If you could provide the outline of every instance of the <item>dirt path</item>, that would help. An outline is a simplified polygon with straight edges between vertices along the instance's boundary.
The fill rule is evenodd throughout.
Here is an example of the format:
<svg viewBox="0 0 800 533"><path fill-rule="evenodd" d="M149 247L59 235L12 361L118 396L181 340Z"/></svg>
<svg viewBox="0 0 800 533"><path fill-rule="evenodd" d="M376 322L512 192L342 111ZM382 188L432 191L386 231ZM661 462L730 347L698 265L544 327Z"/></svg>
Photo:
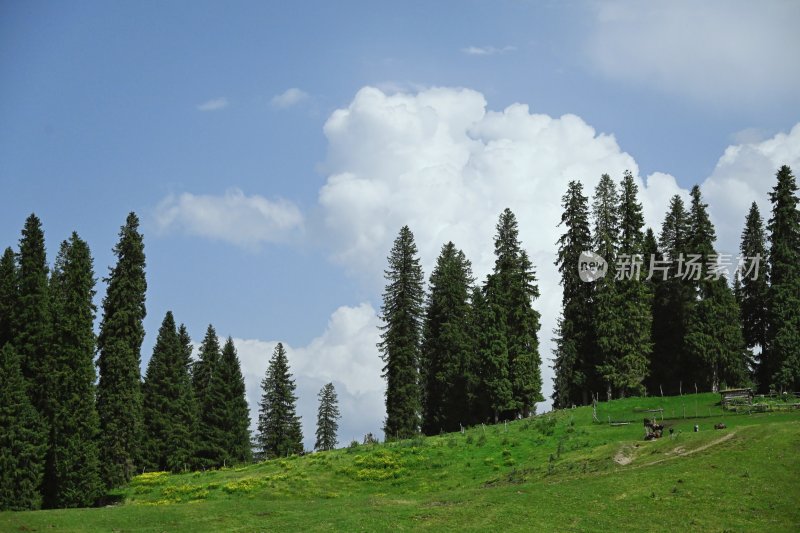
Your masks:
<svg viewBox="0 0 800 533"><path fill-rule="evenodd" d="M633 466L637 468L658 464L677 457L682 457L706 450L711 447L722 443L734 437L737 432L731 432L711 442L696 448L686 451L682 446L678 446L670 452L667 452L668 457L645 463ZM634 458L625 453L631 451L627 446L619 450L613 458L614 461L621 466L625 466L629 465L633 462Z"/></svg>

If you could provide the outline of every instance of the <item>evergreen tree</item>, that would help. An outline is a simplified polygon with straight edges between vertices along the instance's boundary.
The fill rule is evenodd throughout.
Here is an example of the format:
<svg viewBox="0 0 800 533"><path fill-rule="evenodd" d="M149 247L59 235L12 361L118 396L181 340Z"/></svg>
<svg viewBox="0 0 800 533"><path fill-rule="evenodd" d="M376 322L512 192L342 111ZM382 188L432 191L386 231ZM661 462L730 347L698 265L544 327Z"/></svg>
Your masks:
<svg viewBox="0 0 800 533"><path fill-rule="evenodd" d="M690 195L692 199L689 214L689 236L688 241L689 255L699 255L700 272L699 279L691 275L691 268L685 267L687 279L698 292L701 297L708 289L708 278L713 276L713 268L712 264L716 258L714 244L716 237L714 228L707 211L708 205L703 202L699 186L694 185L691 190Z"/></svg>
<svg viewBox="0 0 800 533"><path fill-rule="evenodd" d="M424 386L422 431L429 435L458 430L460 423L467 423L468 389L471 379L469 374L473 368L469 324L470 304L469 300L471 285L474 281L471 271L471 265L462 252L450 242L443 246L430 280L430 290L427 301L423 331L421 375Z"/></svg>
<svg viewBox="0 0 800 533"><path fill-rule="evenodd" d="M187 469L191 464L194 452L195 409L190 378L186 364L185 347L178 333L172 312L168 310L159 330L152 356L149 361L144 382L142 386L144 435L143 446L143 464L154 469L177 472Z"/></svg>
<svg viewBox="0 0 800 533"><path fill-rule="evenodd" d="M561 275L561 284L563 288L562 313L556 332L554 368L555 372L553 400L556 407L567 407L572 405L589 403L589 394L587 377L595 371L595 341L591 324L592 284L583 282L579 276L580 253L591 250L592 244L589 225L588 199L583 193L583 185L577 181L571 181L562 200L563 211L560 224L567 230L558 240L558 256L555 263Z"/></svg>
<svg viewBox="0 0 800 533"><path fill-rule="evenodd" d="M653 315L653 351L651 368L653 373L651 383L654 389L667 394L674 394L691 389L691 377L684 371L687 363L684 340L689 308L694 298L691 288L678 274L679 259L688 255L690 230L688 214L681 198L676 194L672 199L661 230L659 252L656 259L669 262L667 272L653 271L654 292Z"/></svg>
<svg viewBox="0 0 800 533"><path fill-rule="evenodd" d="M282 343L278 343L269 364L265 377L261 382L262 396L260 404L257 440L261 455L267 459L303 452L302 436L300 420L295 411L296 407L295 384L289 371L288 360Z"/></svg>
<svg viewBox="0 0 800 533"><path fill-rule="evenodd" d="M603 174L595 190L592 206L592 215L594 222L593 242L595 251L610 263L614 263L619 246L620 224L620 215L618 208L620 199L614 183L608 174Z"/></svg>
<svg viewBox="0 0 800 533"><path fill-rule="evenodd" d="M319 401L316 436L315 450L323 451L334 450L338 442L337 438L338 426L338 421L341 417L338 407L338 398L333 383L327 383L320 391L318 395Z"/></svg>
<svg viewBox="0 0 800 533"><path fill-rule="evenodd" d="M508 376L512 389L512 405L502 414L504 418L528 417L535 409L535 404L544 399L541 393L541 361L538 348L539 313L532 308L532 300L538 298L539 292L532 265L520 242L516 217L507 207L499 218L495 240L495 267L486 284L486 297L488 306L494 312L495 320L501 320L508 357Z"/></svg>
<svg viewBox="0 0 800 533"><path fill-rule="evenodd" d="M146 313L145 302L146 285L144 244L139 229L139 219L134 213L130 213L120 232L120 240L113 250L117 258L117 265L110 269L107 292L103 302L103 316L98 339L99 358L97 362L100 374L97 393L97 408L100 420L100 452L102 477L107 487L114 487L126 483L135 471L135 463L139 457L142 434L142 407L140 366L141 356L140 351L144 336L143 321Z"/></svg>
<svg viewBox="0 0 800 533"><path fill-rule="evenodd" d="M198 466L203 468L223 466L226 460L226 437L223 427L225 414L223 388L219 373L221 362L221 352L217 335L213 326L209 325L203 341L199 349L199 359L193 364L192 383L198 412L196 438L196 459Z"/></svg>
<svg viewBox="0 0 800 533"><path fill-rule="evenodd" d="M489 419L496 423L500 420L501 414L514 409L513 392L509 374L509 359L507 342L506 323L503 310L498 304L489 302L484 294L485 290L475 288L473 292L472 300L473 304L476 358L479 378L479 384L473 395L471 403L476 422Z"/></svg>
<svg viewBox="0 0 800 533"><path fill-rule="evenodd" d="M229 336L223 347L217 376L222 389L222 430L225 437L226 463L242 463L251 461L252 455L250 441L250 417L246 394L244 379L241 371L241 367L232 338Z"/></svg>
<svg viewBox="0 0 800 533"><path fill-rule="evenodd" d="M641 205L637 199L638 189L630 172L626 172L622 181L617 218L619 222L617 255L618 271L611 290L603 279L597 290L608 290L606 296L612 305L598 310L598 316L604 320L598 324L597 331L598 345L604 358L598 370L609 386L621 396L644 394L643 382L648 374L649 359L652 348L651 333L652 326L651 293L642 276L636 272L634 265L642 258L645 237L642 231L644 224ZM598 299L603 301L599 294Z"/></svg>
<svg viewBox="0 0 800 533"><path fill-rule="evenodd" d="M40 490L44 466L44 459L46 448L46 434L40 417L30 401L26 391L26 384L21 371L19 359L11 343L6 343L0 350L0 431L0 511L35 509L39 507L41 499Z"/></svg>
<svg viewBox="0 0 800 533"><path fill-rule="evenodd" d="M614 279L610 274L594 281L592 328L596 336L597 348L597 359L595 367L588 377L588 385L591 391L605 390L609 401L612 396L612 390L624 387L625 380L621 372L621 338L624 333L626 317L619 316L620 297ZM614 183L607 174L603 174L595 190L592 211L594 222L593 243L595 251L611 265L615 264L617 251L619 246L619 197Z"/></svg>
<svg viewBox="0 0 800 533"><path fill-rule="evenodd" d="M744 385L747 380L747 371L745 363L745 347L739 317L739 309L732 292L723 277L710 282L704 290L704 297L696 302L692 307L685 340L688 354L696 360L695 366L699 369L696 374L696 381L701 390L719 391L721 383L730 386Z"/></svg>
<svg viewBox="0 0 800 533"><path fill-rule="evenodd" d="M94 362L95 346L94 321L96 308L93 302L95 282L92 257L88 246L74 231L69 241L63 242L51 279L50 288L53 339L52 354L47 365L50 381L48 413L50 432L44 486L44 506L49 507L86 507L96 502L103 494L97 443L99 420L95 405L95 373Z"/></svg>
<svg viewBox="0 0 800 533"><path fill-rule="evenodd" d="M768 315L766 371L771 378L771 384L782 390L800 391L800 354L797 349L800 344L800 211L798 207L797 184L790 168L784 165L777 171L777 183L770 194L772 205L772 215L768 224L769 237L771 245L769 256L770 287L768 295Z"/></svg>
<svg viewBox="0 0 800 533"><path fill-rule="evenodd" d="M423 287L423 276L413 235L408 227L404 226L395 240L388 259L389 266L384 275L388 283L383 294L383 304L381 310L382 328L381 341L378 345L384 365L383 376L387 381L386 398L387 415L384 426L385 438L407 438L419 432L421 403L419 371L424 292Z"/></svg>
<svg viewBox="0 0 800 533"><path fill-rule="evenodd" d="M183 323L178 328L178 336L181 349L181 361L186 373L190 378L191 382L192 374L192 361L193 345L187 329ZM192 402L194 402L194 394L192 394Z"/></svg>
<svg viewBox="0 0 800 533"><path fill-rule="evenodd" d="M717 391L721 382L731 385L743 385L745 378L745 347L739 319L739 308L725 278L715 271L716 253L714 249L715 232L707 211L707 204L703 203L699 186L694 186L691 191L692 201L689 216L689 252L699 259L699 275L692 274L692 270L686 266L687 281L693 298L687 308L684 347L684 370L688 378L701 389Z"/></svg>
<svg viewBox="0 0 800 533"><path fill-rule="evenodd" d="M761 392L767 392L771 377L764 357L767 337L768 309L767 301L769 288L766 264L767 255L763 222L757 205L754 201L747 216L740 246L741 257L748 263L743 267L758 267L754 271L743 277L737 275L737 284L736 295L741 311L741 320L744 338L747 347L751 349L758 347L760 353L756 360L755 377Z"/></svg>
<svg viewBox="0 0 800 533"><path fill-rule="evenodd" d="M28 392L32 403L42 417L46 428L48 395L50 390L47 368L52 333L48 291L48 272L44 236L40 220L32 213L26 220L19 246L18 267L18 293L14 315L14 323L15 337L13 343L20 358L22 371L28 385Z"/></svg>
<svg viewBox="0 0 800 533"><path fill-rule="evenodd" d="M17 274L15 254L9 246L5 251L0 261L0 349L8 342L13 341L14 333L14 312L17 300Z"/></svg>

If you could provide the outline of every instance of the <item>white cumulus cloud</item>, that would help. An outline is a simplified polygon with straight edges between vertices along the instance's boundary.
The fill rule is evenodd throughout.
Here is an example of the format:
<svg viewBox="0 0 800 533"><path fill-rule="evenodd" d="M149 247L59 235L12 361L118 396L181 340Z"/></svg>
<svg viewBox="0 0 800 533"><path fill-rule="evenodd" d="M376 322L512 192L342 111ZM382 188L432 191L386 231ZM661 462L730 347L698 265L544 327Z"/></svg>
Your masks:
<svg viewBox="0 0 800 533"><path fill-rule="evenodd" d="M197 106L197 110L205 112L210 111L214 111L223 109L229 106L229 100L225 97L220 97L213 99L209 100Z"/></svg>
<svg viewBox="0 0 800 533"><path fill-rule="evenodd" d="M697 2L689 0L640 2L627 0L596 2L595 23L586 42L586 52L593 65L608 77L691 98L704 103L735 105L743 103L765 103L775 98L796 101L800 88L800 65L795 56L800 47L800 3L791 1L752 2L745 0L716 0Z"/></svg>
<svg viewBox="0 0 800 533"><path fill-rule="evenodd" d="M701 185L718 237L718 248L722 253L738 254L740 238L746 216L752 202L756 201L765 223L771 216L771 207L768 194L776 184L775 175L780 166L789 165L797 176L800 169L800 124L796 124L788 133L779 133L765 141L733 145L728 147L718 161L712 174Z"/></svg>
<svg viewBox="0 0 800 533"><path fill-rule="evenodd" d="M309 94L298 88L290 88L285 91L272 97L271 104L273 107L281 109L293 106L305 100L309 97Z"/></svg>
<svg viewBox="0 0 800 533"><path fill-rule="evenodd" d="M271 200L258 195L246 196L240 189L231 189L221 196L186 194L170 195L163 199L156 208L154 218L158 230L162 232L179 231L192 235L201 236L229 242L247 248L253 248L262 243L283 241L303 227L303 216L297 206L285 199Z"/></svg>

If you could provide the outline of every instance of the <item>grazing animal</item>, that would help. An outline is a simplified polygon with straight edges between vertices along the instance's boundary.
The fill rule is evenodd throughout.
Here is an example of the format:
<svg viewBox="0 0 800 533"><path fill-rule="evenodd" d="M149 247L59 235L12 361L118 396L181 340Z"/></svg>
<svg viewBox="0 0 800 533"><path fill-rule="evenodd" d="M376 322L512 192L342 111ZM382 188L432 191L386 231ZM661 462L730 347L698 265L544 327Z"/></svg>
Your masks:
<svg viewBox="0 0 800 533"><path fill-rule="evenodd" d="M728 427L723 423L718 423L714 425L714 429L718 430L725 429Z"/></svg>

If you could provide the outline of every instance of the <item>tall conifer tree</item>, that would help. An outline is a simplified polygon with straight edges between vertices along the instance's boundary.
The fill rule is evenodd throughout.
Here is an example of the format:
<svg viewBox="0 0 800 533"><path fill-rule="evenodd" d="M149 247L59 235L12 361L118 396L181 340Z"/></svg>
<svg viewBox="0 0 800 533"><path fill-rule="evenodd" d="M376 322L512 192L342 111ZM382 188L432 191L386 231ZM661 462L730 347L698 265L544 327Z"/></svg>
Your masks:
<svg viewBox="0 0 800 533"><path fill-rule="evenodd" d="M262 396L260 405L257 440L261 455L267 459L303 452L302 435L300 419L296 414L295 382L291 379L286 352L282 343L278 343L269 364L265 377L262 381Z"/></svg>
<svg viewBox="0 0 800 533"><path fill-rule="evenodd" d="M341 417L338 407L338 398L333 383L327 383L320 391L318 397L319 401L316 436L315 450L326 451L335 449L337 443L338 421Z"/></svg>
<svg viewBox="0 0 800 533"><path fill-rule="evenodd" d="M192 462L194 453L195 419L195 410L190 377L186 366L185 347L179 335L172 312L168 310L161 325L151 359L148 364L145 380L142 387L143 395L143 416L145 437L143 443L143 462L151 468L176 472L188 469Z"/></svg>
<svg viewBox="0 0 800 533"><path fill-rule="evenodd" d="M655 284L653 310L653 324L652 387L669 395L691 390L691 379L684 370L687 364L684 341L688 310L694 298L691 288L678 274L679 257L686 257L689 252L689 238L690 234L689 217L682 199L677 194L672 198L661 229L658 259L668 262L665 273L654 269L651 281Z"/></svg>
<svg viewBox="0 0 800 533"><path fill-rule="evenodd" d="M737 275L737 285L736 296L740 306L742 327L746 346L750 349L758 349L759 354L756 358L755 377L761 392L768 392L770 377L765 356L768 316L768 295L769 291L766 240L763 223L757 204L753 202L747 216L740 246L740 254L744 262L742 276Z"/></svg>
<svg viewBox="0 0 800 533"><path fill-rule="evenodd" d="M721 383L737 386L745 383L745 347L739 319L739 309L731 289L724 278L716 271L715 232L707 211L707 204L703 203L700 188L695 185L690 192L692 199L689 217L689 253L699 258L699 275L695 275L687 263L684 267L692 299L688 307L684 343L684 367L688 380L702 390L718 390Z"/></svg>
<svg viewBox="0 0 800 533"><path fill-rule="evenodd" d="M566 407L578 404L586 404L589 400L587 377L594 372L595 339L591 325L592 284L582 281L579 276L579 254L593 249L589 224L588 198L583 194L583 185L578 181L571 181L562 199L563 210L560 225L565 227L565 232L558 240L558 256L556 262L560 274L563 291L561 317L556 331L554 368L555 372L553 400L556 407Z"/></svg>
<svg viewBox="0 0 800 533"><path fill-rule="evenodd" d="M618 212L619 232L617 254L618 268L609 297L613 305L599 313L606 321L598 325L598 342L605 357L599 372L605 376L608 383L619 396L644 393L643 381L648 374L649 361L652 348L652 312L651 308L652 296L642 274L633 266L643 259L644 243L642 207L637 198L638 188L630 172L626 172L621 183Z"/></svg>
<svg viewBox="0 0 800 533"><path fill-rule="evenodd" d="M383 376L387 381L386 398L386 417L384 431L387 439L411 437L419 431L421 408L421 392L419 372L424 292L423 287L423 276L413 235L408 226L404 226L395 240L388 259L388 269L384 272L387 283L383 296L383 304L381 309L382 327L381 341L378 345L384 365Z"/></svg>
<svg viewBox="0 0 800 533"><path fill-rule="evenodd" d="M47 436L41 418L28 397L26 384L21 371L19 359L11 343L6 343L4 347L0 347L0 427L0 511L37 509L41 502L40 488L44 469Z"/></svg>
<svg viewBox="0 0 800 533"><path fill-rule="evenodd" d="M222 388L222 428L225 439L226 463L240 463L249 462L252 458L250 439L250 416L246 396L245 384L236 350L232 338L228 337L222 349L218 374L220 384Z"/></svg>
<svg viewBox="0 0 800 533"><path fill-rule="evenodd" d="M487 304L495 314L495 320L501 320L508 356L508 374L512 389L512 407L502 414L504 418L528 417L535 409L535 404L544 399L541 393L541 361L538 349L539 314L532 306L532 301L540 296L532 264L519 239L518 223L512 211L506 208L500 216L496 227L495 246L495 264L493 272L487 280L486 291Z"/></svg>
<svg viewBox="0 0 800 533"><path fill-rule="evenodd" d="M48 291L48 272L44 235L40 220L32 213L26 220L19 245L18 265L18 293L14 315L14 346L20 358L22 371L28 385L28 392L32 403L42 417L43 423L48 424L47 407L50 381L47 366L51 345L51 321Z"/></svg>
<svg viewBox="0 0 800 533"><path fill-rule="evenodd" d="M199 351L199 359L193 364L192 381L198 412L196 439L196 459L199 466L204 468L222 466L226 460L226 436L223 428L224 408L224 399L222 383L220 378L221 354L218 337L213 326L209 325Z"/></svg>
<svg viewBox="0 0 800 533"><path fill-rule="evenodd" d="M469 299L473 280L470 263L459 249L450 241L443 247L431 277L423 330L421 375L424 387L423 402L423 431L427 434L437 434L441 431L449 432L457 430L460 424L466 424L468 420L468 385L472 381L470 374L473 370L471 343L469 327L470 304Z"/></svg>
<svg viewBox="0 0 800 533"><path fill-rule="evenodd" d="M609 268L607 275L598 279L594 283L592 328L596 334L597 350L596 366L588 377L588 384L591 391L605 391L607 399L611 399L613 390L624 386L624 377L620 374L621 358L621 338L624 333L624 318L619 315L620 298L610 266L615 264L619 243L619 197L614 183L607 174L603 174L595 190L592 208L592 216L594 221L593 242L595 251L608 262Z"/></svg>
<svg viewBox="0 0 800 533"><path fill-rule="evenodd" d="M472 410L475 414L475 422L490 420L496 423L500 420L501 414L513 410L515 406L510 375L505 313L499 304L490 302L485 295L486 289L475 288L472 295L474 330L474 339L479 380L471 399Z"/></svg>
<svg viewBox="0 0 800 533"><path fill-rule="evenodd" d="M139 231L139 220L135 213L130 213L120 232L120 239L114 250L117 260L117 265L110 269L107 292L103 302L103 315L98 342L99 357L97 362L100 374L97 395L97 408L100 420L100 452L102 477L108 487L114 487L126 483L135 472L136 462L139 458L142 433L142 414L140 352L144 335L143 320L146 314L145 297L147 286L145 276L145 259L143 239Z"/></svg>
<svg viewBox="0 0 800 533"><path fill-rule="evenodd" d="M93 328L96 308L93 302L95 282L92 257L88 246L74 231L69 241L63 242L51 279L50 289L53 339L52 355L47 366L50 379L49 405L48 412L50 431L48 455L44 484L44 506L49 507L84 507L94 504L103 494L97 443L99 431L99 420L95 404L95 375L94 360L96 340Z"/></svg>
<svg viewBox="0 0 800 533"><path fill-rule="evenodd" d="M16 306L17 298L17 274L15 254L9 246L0 259L0 349L8 342L13 341L14 333L14 310Z"/></svg>
<svg viewBox="0 0 800 533"><path fill-rule="evenodd" d="M770 287L768 295L767 371L772 383L779 389L796 391L800 390L800 355L797 350L800 345L800 211L798 207L798 190L795 178L790 168L784 165L777 171L777 182L770 195L772 206L772 215L768 224L769 237L771 245L769 256Z"/></svg>

